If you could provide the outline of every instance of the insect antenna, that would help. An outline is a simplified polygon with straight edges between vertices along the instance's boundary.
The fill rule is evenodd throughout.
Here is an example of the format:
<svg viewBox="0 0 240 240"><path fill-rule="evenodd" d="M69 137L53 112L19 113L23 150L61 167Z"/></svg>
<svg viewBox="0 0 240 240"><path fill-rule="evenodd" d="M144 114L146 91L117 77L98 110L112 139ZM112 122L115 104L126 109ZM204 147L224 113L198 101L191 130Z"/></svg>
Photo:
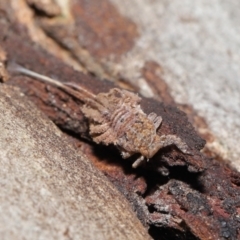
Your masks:
<svg viewBox="0 0 240 240"><path fill-rule="evenodd" d="M72 96L81 101L85 103L87 100L88 99L94 100L96 99L96 95L88 91L82 87L76 84L72 83L66 83L55 80L49 77L35 72L25 68L15 63L12 63L8 64L8 70L11 72L13 72L25 75L39 80L43 82L51 84L61 89ZM78 90L76 90L72 89L74 88Z"/></svg>

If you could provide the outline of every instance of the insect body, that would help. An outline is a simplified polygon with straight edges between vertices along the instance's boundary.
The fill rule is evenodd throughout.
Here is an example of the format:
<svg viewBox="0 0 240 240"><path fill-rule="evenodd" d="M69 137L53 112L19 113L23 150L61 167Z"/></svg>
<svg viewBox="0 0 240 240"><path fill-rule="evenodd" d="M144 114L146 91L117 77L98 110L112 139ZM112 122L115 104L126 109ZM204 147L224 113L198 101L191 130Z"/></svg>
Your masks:
<svg viewBox="0 0 240 240"><path fill-rule="evenodd" d="M178 149L184 153L188 154L188 145L175 135L165 135L159 136L157 133L157 129L161 126L162 118L154 113L146 115L141 108L140 104L141 98L137 95L129 91L116 88L111 89L109 92L95 95L80 87L73 84L65 84L42 75L36 73L17 65L14 67L14 71L27 75L52 84L62 89L71 95L85 103L81 109L83 113L89 122L89 133L93 141L97 143L101 143L105 145L113 144L119 149L123 158L127 158L135 154L140 154L140 157L131 165L135 168L139 166L144 160L152 157L162 148L171 145L176 145Z"/></svg>

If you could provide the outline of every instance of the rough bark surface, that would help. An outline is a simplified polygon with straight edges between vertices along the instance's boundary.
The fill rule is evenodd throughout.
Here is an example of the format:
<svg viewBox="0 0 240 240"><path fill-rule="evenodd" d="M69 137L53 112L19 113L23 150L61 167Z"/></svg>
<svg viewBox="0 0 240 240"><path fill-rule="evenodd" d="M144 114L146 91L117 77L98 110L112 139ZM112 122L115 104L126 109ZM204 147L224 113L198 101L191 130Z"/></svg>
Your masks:
<svg viewBox="0 0 240 240"><path fill-rule="evenodd" d="M151 239L132 211L129 204L103 175L97 170L92 165L83 155L70 146L66 137L42 114L16 88L9 87L1 85L0 90L0 133L0 177L1 190L0 197L1 212L0 217L1 239L128 239Z"/></svg>
<svg viewBox="0 0 240 240"><path fill-rule="evenodd" d="M110 0L118 9L122 14L134 22L138 27L140 36L129 54L127 60L123 58L120 64L124 66L122 73L129 79L136 77L135 84L139 85L138 83L141 69L147 61L154 61L161 66L162 71L158 72L168 85L171 94L178 103L191 105L196 110L197 114L205 119L207 127L203 125L199 130L208 140L205 150L209 149L215 157L219 157L231 162L236 169L240 170L240 148L237 146L240 139L240 131L236 131L240 126L239 122L240 114L240 100L239 96L240 88L240 71L239 64L240 60L239 49L240 40L239 29L240 4L238 0L227 1L215 0L210 2L206 0L163 1L139 0L128 1ZM129 66L129 59L136 68L126 72L124 68Z"/></svg>
<svg viewBox="0 0 240 240"><path fill-rule="evenodd" d="M222 159L239 160L237 145L232 143L238 141L238 132L231 133L230 121L236 128L238 111L235 107L238 82L234 81L228 118L225 127L223 118L227 103L221 100L226 96L224 81L217 82L218 76L237 79L238 73L237 67L232 73L230 65L232 59L234 67L238 58L234 52L227 53L227 38L220 38L222 30L226 30L231 41L235 47L238 38L225 27L229 19L236 21L237 15L226 15L223 11L224 2L215 1L210 4L199 1L195 3L196 10L190 1L186 0L179 5L178 1L151 1L147 0L133 1L96 1L68 0L49 1L49 6L45 1L25 0L14 1L1 1L0 44L4 58L0 60L3 66L15 62L29 69L64 82L79 84L95 94L108 91L115 86L138 91L145 96L154 98L142 98L141 106L146 114L154 112L163 118L163 122L157 134L175 134L187 143L194 155L184 155L173 146L165 148L158 152L150 162L135 170L130 167L134 159L123 160L116 149L90 143L88 124L81 111L82 103L60 90L25 76L17 75L9 71L10 78L5 84L17 86L52 120L62 129L68 133L66 141L87 156L94 166L103 172L116 187L128 200L137 216L154 239L240 239L239 224L240 174L224 163ZM222 15L226 16L220 27L215 27ZM206 143L196 132L208 140L204 152L200 152ZM221 74L213 67L221 62ZM235 4L232 0L227 6L227 12ZM213 19L209 17L214 9L216 14ZM6 72L3 68L0 78L4 78ZM221 124L219 133L214 126ZM210 96L214 96L208 104L206 99ZM222 136L228 136L225 140L218 141ZM217 45L212 44L217 36ZM214 90L218 85L222 91ZM229 131L228 135L223 135L224 131ZM220 113L216 110L221 105ZM184 104L176 104L175 100ZM224 64L230 67L227 70ZM113 81L102 80L107 78ZM229 149L227 153L225 146Z"/></svg>

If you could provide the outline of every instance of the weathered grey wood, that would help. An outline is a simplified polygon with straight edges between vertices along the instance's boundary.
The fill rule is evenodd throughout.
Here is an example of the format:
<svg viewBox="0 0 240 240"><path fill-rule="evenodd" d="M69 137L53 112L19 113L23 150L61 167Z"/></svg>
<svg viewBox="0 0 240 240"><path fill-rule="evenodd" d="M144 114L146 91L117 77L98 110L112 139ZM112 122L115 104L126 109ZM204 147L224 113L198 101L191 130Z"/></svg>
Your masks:
<svg viewBox="0 0 240 240"><path fill-rule="evenodd" d="M128 203L100 172L95 169L85 157L71 147L63 134L42 114L16 89L2 84L0 88L0 184L1 188L0 195L0 233L1 239L104 239L149 239L147 233L130 208Z"/></svg>

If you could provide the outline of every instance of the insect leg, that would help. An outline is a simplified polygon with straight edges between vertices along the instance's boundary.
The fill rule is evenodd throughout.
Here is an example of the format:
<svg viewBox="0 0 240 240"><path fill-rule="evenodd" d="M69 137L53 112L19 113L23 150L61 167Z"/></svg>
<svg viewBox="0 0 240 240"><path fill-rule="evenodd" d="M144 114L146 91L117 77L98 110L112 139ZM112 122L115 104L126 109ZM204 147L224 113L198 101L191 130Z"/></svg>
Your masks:
<svg viewBox="0 0 240 240"><path fill-rule="evenodd" d="M157 129L161 124L162 122L162 117L158 116L157 115L157 114L153 112L148 115L148 119L152 121L154 124L156 131Z"/></svg>
<svg viewBox="0 0 240 240"><path fill-rule="evenodd" d="M116 137L112 135L111 129L108 129L108 130L101 134L102 135L96 136L92 136L93 140L97 143L98 143L102 142L104 145L108 145L114 142L115 138Z"/></svg>
<svg viewBox="0 0 240 240"><path fill-rule="evenodd" d="M144 156L140 156L132 165L133 168L136 168L140 166L145 160Z"/></svg>
<svg viewBox="0 0 240 240"><path fill-rule="evenodd" d="M92 135L101 134L107 131L109 127L109 124L105 123L106 124L96 125L91 125L90 128L90 132Z"/></svg>
<svg viewBox="0 0 240 240"><path fill-rule="evenodd" d="M131 153L123 151L124 150L121 150L121 154L124 159L131 157L133 155Z"/></svg>

